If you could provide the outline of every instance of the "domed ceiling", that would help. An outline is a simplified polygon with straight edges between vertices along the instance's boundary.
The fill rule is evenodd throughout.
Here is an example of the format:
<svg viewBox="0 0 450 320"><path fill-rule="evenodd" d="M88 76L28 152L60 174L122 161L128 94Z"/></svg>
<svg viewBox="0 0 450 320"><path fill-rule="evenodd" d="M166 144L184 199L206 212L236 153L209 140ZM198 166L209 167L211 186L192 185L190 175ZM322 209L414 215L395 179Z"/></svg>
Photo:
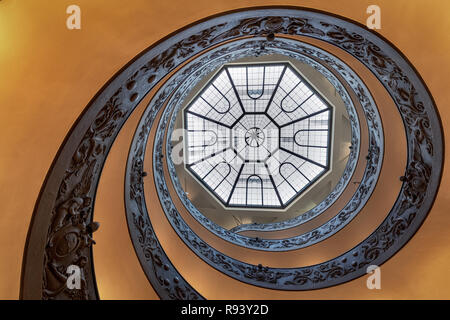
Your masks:
<svg viewBox="0 0 450 320"><path fill-rule="evenodd" d="M225 64L194 98L185 110L186 148L186 168L224 205L230 207L255 207L284 208L328 171L330 158L330 135L332 116L332 106L288 63L278 63L250 64Z"/></svg>

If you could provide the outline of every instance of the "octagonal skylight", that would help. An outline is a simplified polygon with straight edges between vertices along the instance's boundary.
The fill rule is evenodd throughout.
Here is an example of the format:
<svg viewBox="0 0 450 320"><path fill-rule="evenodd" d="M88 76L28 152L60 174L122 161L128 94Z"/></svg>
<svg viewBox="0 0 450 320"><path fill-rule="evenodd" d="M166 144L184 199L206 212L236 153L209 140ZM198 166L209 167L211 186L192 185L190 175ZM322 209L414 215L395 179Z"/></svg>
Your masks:
<svg viewBox="0 0 450 320"><path fill-rule="evenodd" d="M266 63L262 64L229 64L221 68L184 110L186 161L186 167L206 189L210 191L225 207L260 208L284 208L307 189L329 169L332 108L322 96L288 63Z"/></svg>

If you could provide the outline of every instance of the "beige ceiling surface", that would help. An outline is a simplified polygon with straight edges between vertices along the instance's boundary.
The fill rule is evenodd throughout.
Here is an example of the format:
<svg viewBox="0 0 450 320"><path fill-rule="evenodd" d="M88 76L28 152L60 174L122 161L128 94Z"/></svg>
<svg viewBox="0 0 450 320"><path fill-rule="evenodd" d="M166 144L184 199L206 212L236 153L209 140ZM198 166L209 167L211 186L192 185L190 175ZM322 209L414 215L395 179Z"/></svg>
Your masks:
<svg viewBox="0 0 450 320"><path fill-rule="evenodd" d="M184 0L162 1L132 0L128 1L76 0L82 11L82 30L70 31L65 28L66 7L74 1L60 0L37 1L33 0L2 0L0 4L0 106L2 110L0 121L0 256L0 299L17 299L19 294L21 262L28 226L38 193L52 160L69 129L88 102L111 76L138 53L162 37L191 22L219 12L248 6L280 4L301 5L331 12L364 23L366 19L366 9L373 1L358 0L326 1L308 1L192 0L187 6ZM450 280L447 276L450 254L450 217L447 212L450 205L450 173L445 169L440 192L432 211L419 231L405 247L382 267L383 289L376 292L367 290L363 278L335 288L309 292L305 297L314 298L450 298ZM450 98L446 77L450 72L450 2L443 0L376 0L382 11L382 29L378 31L396 45L411 61L421 74L433 94L440 111L446 136L450 133L450 110L447 104ZM130 298L154 297L146 282L133 296L134 290L121 290L123 278L118 280L114 262L124 258L119 249L131 250L130 244L120 244L116 238L127 241L127 228L119 210L123 210L123 203L115 207L118 225L111 226L106 221L112 221L108 209L97 212L95 219L103 223L96 237L99 246L118 245L117 250L111 250L109 258L95 256L102 298L124 298L125 293ZM143 278L135 259L134 268L126 277ZM112 167L108 170L123 177L123 165L117 164L117 171ZM132 130L122 132L124 141L130 138ZM130 260L136 257L128 253Z"/></svg>

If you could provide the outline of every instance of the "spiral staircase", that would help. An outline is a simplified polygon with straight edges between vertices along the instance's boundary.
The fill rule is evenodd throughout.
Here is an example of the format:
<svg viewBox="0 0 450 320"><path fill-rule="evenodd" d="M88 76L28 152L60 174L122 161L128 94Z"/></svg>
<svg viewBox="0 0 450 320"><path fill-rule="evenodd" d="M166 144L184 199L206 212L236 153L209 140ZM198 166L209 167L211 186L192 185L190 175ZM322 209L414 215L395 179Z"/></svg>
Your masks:
<svg viewBox="0 0 450 320"><path fill-rule="evenodd" d="M99 299L98 281L102 281L95 262L101 259L101 250L111 250L96 232L109 225L103 219L97 224L97 214L117 210L123 215L116 220L123 227L127 225L129 236L117 235L126 250L120 260L135 259L140 263L126 269L120 267L123 262L111 259L108 264L116 273L118 283L125 281L130 273L138 274L139 285L147 287L148 299L299 299L313 295L316 289L326 289L337 295L367 274L368 266L381 266L397 253L414 235L426 218L438 191L443 168L443 135L439 115L432 96L415 68L394 45L375 32L354 21L324 12L303 8L278 6L250 8L227 12L198 21L160 40L138 55L111 78L96 94L67 135L49 171L36 204L28 236L22 273L22 299ZM231 193L223 204L202 175L194 176L185 165L175 162L177 143L187 146L188 136L173 136L177 129L186 129L186 110L224 66L281 63L289 65L327 104L331 113L329 135L325 145L330 156L326 163L326 174L295 190L296 196L279 207L244 205L229 207ZM66 287L68 265L78 265L82 271L82 289L72 290ZM250 124L246 133L258 145L263 142L262 133ZM111 162L122 171L108 169ZM300 166L289 164L301 174ZM216 156L218 152L215 148L208 156ZM276 190L275 178L270 176L271 181ZM239 181L237 174L230 186ZM284 141L293 141L294 133ZM275 96L276 86L270 92Z"/></svg>

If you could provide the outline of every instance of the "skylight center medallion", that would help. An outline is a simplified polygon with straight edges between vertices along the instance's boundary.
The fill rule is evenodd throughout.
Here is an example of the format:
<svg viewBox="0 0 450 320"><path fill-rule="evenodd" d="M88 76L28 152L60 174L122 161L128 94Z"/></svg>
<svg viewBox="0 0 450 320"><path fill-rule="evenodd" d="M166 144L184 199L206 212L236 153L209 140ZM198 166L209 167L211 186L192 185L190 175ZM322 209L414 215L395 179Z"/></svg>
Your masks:
<svg viewBox="0 0 450 320"><path fill-rule="evenodd" d="M248 130L245 135L245 142L251 147L257 147L261 146L265 139L265 137L264 133L261 129L257 127L253 127Z"/></svg>

